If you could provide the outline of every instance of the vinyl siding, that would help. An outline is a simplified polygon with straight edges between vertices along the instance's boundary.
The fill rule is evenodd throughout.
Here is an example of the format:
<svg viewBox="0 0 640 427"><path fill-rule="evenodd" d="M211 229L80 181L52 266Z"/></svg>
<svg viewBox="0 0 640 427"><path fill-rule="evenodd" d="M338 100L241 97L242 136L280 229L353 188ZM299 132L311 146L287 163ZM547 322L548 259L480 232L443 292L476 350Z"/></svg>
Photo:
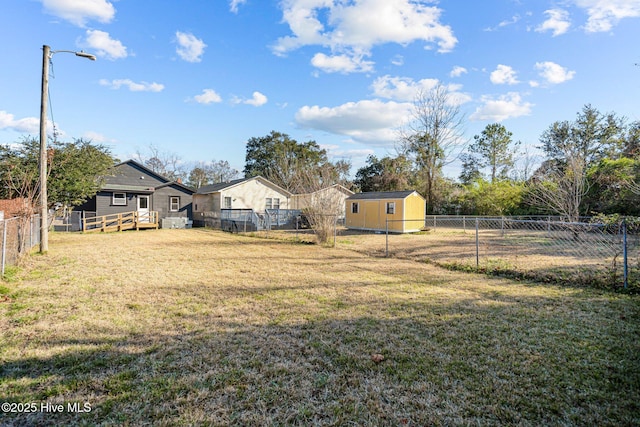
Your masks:
<svg viewBox="0 0 640 427"><path fill-rule="evenodd" d="M132 162L126 162L117 166L113 171L113 176L106 177L103 189L97 193L95 197L75 210L95 211L98 216L137 211L137 199L139 195L149 195L149 209L159 212L159 218L174 217L186 217L192 220L192 204L193 198L191 190L176 183L171 183L167 180L150 173ZM126 194L126 205L113 205L112 200L113 192ZM180 198L180 206L177 212L170 211L170 196L176 196ZM129 190L118 188L130 188Z"/></svg>

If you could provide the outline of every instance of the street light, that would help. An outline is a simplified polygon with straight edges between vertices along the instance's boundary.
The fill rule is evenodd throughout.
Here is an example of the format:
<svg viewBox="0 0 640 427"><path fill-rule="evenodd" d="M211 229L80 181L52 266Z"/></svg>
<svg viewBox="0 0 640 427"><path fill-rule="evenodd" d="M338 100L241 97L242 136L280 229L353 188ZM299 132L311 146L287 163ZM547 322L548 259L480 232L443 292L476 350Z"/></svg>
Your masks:
<svg viewBox="0 0 640 427"><path fill-rule="evenodd" d="M72 53L77 56L89 59L95 62L96 58L94 55L80 51L71 51L65 50L51 51L49 45L43 45L43 59L42 74L41 97L40 120L40 162L39 166L40 182L40 201L41 207L40 230L40 252L44 253L48 251L48 214L47 191L47 163L46 118L46 110L48 99L48 84L49 64L53 55L62 52Z"/></svg>

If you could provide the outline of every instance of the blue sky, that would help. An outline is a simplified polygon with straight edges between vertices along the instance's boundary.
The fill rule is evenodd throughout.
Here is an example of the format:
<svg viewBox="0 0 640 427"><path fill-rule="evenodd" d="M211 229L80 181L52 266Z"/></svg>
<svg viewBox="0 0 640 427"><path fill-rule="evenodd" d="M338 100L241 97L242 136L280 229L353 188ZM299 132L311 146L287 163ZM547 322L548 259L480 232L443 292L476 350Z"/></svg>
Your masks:
<svg viewBox="0 0 640 427"><path fill-rule="evenodd" d="M536 146L541 133L556 120L572 120L587 102L603 112L614 112L630 121L640 120L640 23L640 0L485 0L481 1L343 0L2 0L0 27L2 66L0 70L0 143L15 143L23 136L38 136L42 45L47 44L54 50L83 50L97 55L96 63L64 52L52 56L49 121L53 118L63 141L82 137L107 145L122 161L155 146L158 150L178 155L185 162L226 160L242 171L247 140L280 131L301 142L314 140L327 150L333 160L349 159L355 172L370 154L395 154L396 131L409 116L415 94L440 82L451 89L465 115L465 137L471 139L490 123L501 122L523 145Z"/></svg>

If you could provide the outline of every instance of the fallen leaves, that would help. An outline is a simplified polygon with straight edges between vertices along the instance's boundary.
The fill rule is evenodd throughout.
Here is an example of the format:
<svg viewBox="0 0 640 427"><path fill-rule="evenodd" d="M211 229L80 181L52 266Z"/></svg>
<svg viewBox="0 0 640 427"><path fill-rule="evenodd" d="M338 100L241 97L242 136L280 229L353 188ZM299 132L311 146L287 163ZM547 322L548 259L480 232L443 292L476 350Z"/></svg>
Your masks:
<svg viewBox="0 0 640 427"><path fill-rule="evenodd" d="M375 353L371 355L371 359L374 363L378 364L385 360L385 359L384 355L377 353Z"/></svg>

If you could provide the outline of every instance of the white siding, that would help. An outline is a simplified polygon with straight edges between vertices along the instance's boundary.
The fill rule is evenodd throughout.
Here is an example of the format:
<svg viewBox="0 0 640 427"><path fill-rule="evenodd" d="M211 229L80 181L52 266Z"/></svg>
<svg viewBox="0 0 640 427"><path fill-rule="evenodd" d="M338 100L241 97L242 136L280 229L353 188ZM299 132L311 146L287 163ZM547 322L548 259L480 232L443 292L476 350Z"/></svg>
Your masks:
<svg viewBox="0 0 640 427"><path fill-rule="evenodd" d="M220 195L221 201L226 197L231 197L232 202L231 209L252 209L257 212L263 212L265 209L266 199L269 198L273 199L278 198L280 202L280 209L290 209L290 201L288 195L268 186L256 179L257 180L250 180L229 188L221 190Z"/></svg>

